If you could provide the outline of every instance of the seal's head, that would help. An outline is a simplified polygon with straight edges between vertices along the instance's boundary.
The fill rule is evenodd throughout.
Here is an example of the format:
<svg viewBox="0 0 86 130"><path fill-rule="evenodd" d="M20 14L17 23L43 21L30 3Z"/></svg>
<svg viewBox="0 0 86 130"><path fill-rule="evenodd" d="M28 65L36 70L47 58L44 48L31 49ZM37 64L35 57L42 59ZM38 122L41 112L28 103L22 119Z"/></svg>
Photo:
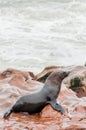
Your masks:
<svg viewBox="0 0 86 130"><path fill-rule="evenodd" d="M62 71L58 71L58 75L61 80L62 80L69 75L70 72L69 71L61 70Z"/></svg>
<svg viewBox="0 0 86 130"><path fill-rule="evenodd" d="M49 83L53 85L51 86L55 86L59 85L60 86L63 79L68 76L69 72L70 71L65 70L61 69L63 70L58 70L52 73L51 74L47 79L46 82L48 85Z"/></svg>

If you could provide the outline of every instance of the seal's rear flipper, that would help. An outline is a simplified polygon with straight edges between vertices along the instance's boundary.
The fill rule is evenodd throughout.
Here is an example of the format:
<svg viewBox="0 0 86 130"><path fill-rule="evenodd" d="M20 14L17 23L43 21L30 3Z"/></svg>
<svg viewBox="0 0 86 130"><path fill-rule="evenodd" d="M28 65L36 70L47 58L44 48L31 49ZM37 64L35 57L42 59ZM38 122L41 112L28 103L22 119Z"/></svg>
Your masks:
<svg viewBox="0 0 86 130"><path fill-rule="evenodd" d="M62 106L57 103L55 102L57 101L52 101L48 103L52 106L53 110L54 109L61 112L63 115L65 113L64 108L63 110Z"/></svg>
<svg viewBox="0 0 86 130"><path fill-rule="evenodd" d="M9 110L4 114L3 118L6 118L14 111L11 109Z"/></svg>

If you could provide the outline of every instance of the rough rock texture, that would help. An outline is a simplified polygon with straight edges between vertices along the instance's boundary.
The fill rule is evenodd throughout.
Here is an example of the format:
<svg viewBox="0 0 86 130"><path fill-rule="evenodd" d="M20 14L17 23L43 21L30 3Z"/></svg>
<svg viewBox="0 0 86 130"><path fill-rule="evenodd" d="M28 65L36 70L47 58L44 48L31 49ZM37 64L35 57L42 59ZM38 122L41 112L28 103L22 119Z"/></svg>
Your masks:
<svg viewBox="0 0 86 130"><path fill-rule="evenodd" d="M46 79L49 74L57 69L62 68L66 68L68 67L63 67L53 66L45 68L42 72L38 73L40 74L35 75L31 72L25 72L13 69L8 69L3 72L0 73L0 130L47 130L86 130L86 67L82 66L78 66L74 67L68 77L65 79L64 80L61 87L61 91L57 100L64 108L66 113L63 116L61 113L54 110L52 108L50 105L46 106L39 114L31 115L30 115L26 113L12 113L7 119L3 119L3 115L5 111L9 109L16 101L20 96L38 91L43 87L43 83L40 82L45 82Z"/></svg>
<svg viewBox="0 0 86 130"><path fill-rule="evenodd" d="M66 77L64 82L68 88L73 89L71 90L75 91L77 96L80 97L86 96L86 67L82 66L76 66L71 72L67 78Z"/></svg>

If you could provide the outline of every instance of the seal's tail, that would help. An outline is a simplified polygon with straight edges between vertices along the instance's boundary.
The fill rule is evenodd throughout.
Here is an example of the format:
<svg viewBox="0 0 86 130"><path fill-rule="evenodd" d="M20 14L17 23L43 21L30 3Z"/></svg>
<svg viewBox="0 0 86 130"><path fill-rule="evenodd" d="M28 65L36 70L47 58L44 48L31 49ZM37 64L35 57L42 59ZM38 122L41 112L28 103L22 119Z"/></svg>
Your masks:
<svg viewBox="0 0 86 130"><path fill-rule="evenodd" d="M11 109L9 110L4 114L3 118L6 118L14 111Z"/></svg>

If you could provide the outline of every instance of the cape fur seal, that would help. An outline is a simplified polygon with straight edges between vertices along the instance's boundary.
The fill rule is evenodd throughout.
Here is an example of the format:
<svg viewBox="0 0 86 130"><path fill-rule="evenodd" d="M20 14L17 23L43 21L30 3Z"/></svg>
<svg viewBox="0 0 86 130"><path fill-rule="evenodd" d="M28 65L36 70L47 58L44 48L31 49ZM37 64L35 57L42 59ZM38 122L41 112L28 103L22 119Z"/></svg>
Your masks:
<svg viewBox="0 0 86 130"><path fill-rule="evenodd" d="M64 113L64 110L61 105L59 105L56 101L56 100L58 96L60 91L61 85L62 80L67 76L68 76L69 72L67 71L61 70L59 70L56 72L51 73L49 77L47 78L44 86L41 91L31 94L23 96L17 100L17 101L10 110L9 110L4 114L3 118L5 118L9 116L12 112L28 112L30 114L39 113L46 105L50 104L52 108L56 110L62 112L60 113Z"/></svg>

